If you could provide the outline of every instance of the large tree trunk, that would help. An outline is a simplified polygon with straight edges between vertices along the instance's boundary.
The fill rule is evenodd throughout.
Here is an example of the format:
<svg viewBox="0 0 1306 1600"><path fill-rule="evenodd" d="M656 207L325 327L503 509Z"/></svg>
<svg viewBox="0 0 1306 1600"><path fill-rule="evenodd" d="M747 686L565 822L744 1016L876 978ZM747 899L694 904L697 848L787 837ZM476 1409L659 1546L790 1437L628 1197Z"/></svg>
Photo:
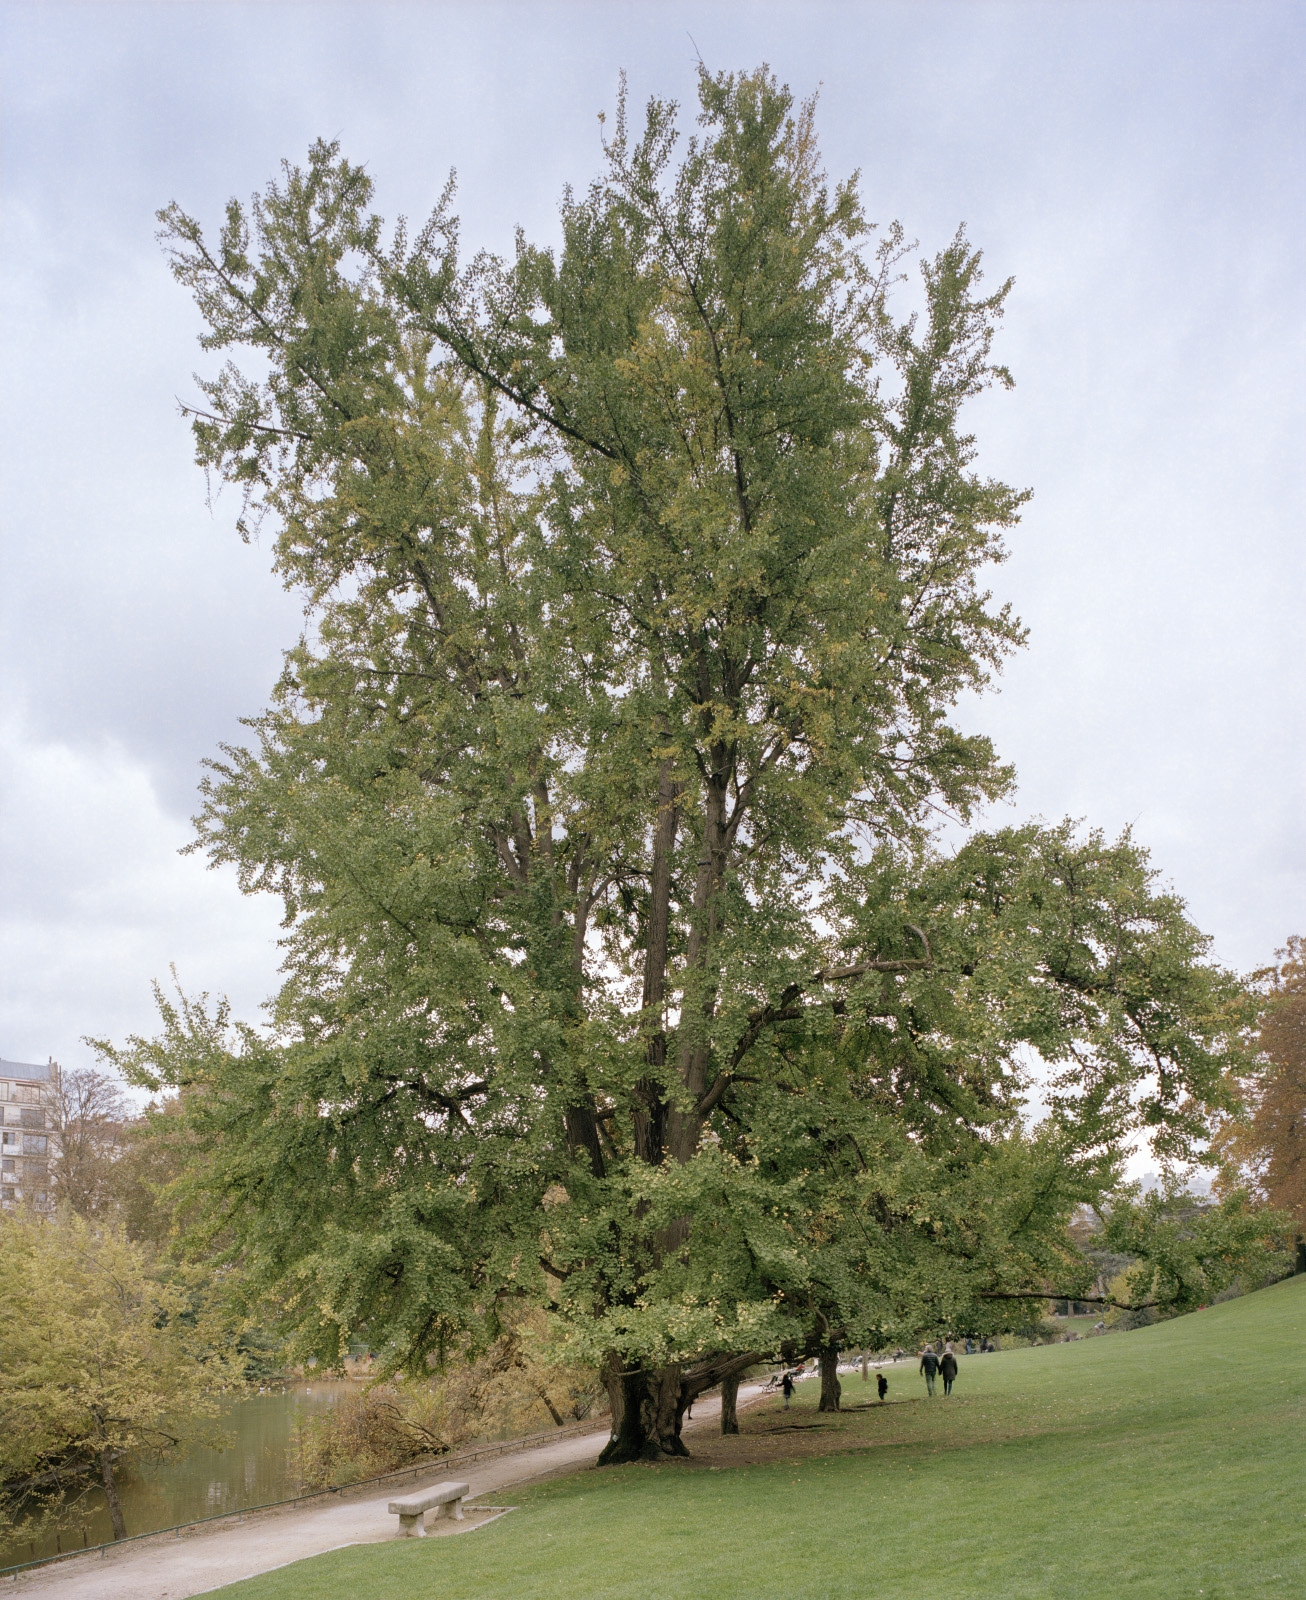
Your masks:
<svg viewBox="0 0 1306 1600"><path fill-rule="evenodd" d="M827 1345L821 1349L819 1358L821 1381L821 1394L818 1410L822 1412L840 1411L841 1386L837 1373L837 1362L838 1350L836 1345Z"/></svg>
<svg viewBox="0 0 1306 1600"><path fill-rule="evenodd" d="M615 1358L610 1358L604 1370L613 1408L613 1430L609 1442L599 1456L598 1465L611 1465L640 1460L654 1460L672 1456L685 1456L689 1453L681 1439L681 1422L685 1403L680 1367L676 1363L656 1370L642 1367L621 1368Z"/></svg>
<svg viewBox="0 0 1306 1600"><path fill-rule="evenodd" d="M721 1383L723 1401L722 1432L739 1432L736 1415L738 1386L743 1374L761 1358L760 1352L717 1352L688 1367L673 1363L658 1369L625 1366L618 1352L610 1352L603 1364L603 1376L612 1407L612 1435L599 1460L600 1466L635 1460L655 1460L670 1456L686 1456L690 1453L681 1439L682 1420L687 1407L699 1396Z"/></svg>
<svg viewBox="0 0 1306 1600"><path fill-rule="evenodd" d="M726 745L712 745L712 772L703 792L702 852L693 892L684 966L681 1019L677 1034L677 1066L679 1079L688 1093L688 1105L670 1104L667 1113L667 1151L676 1161L686 1165L699 1152L703 1124L696 1106L705 1093L711 1052L710 1027L716 1011L717 993L715 969L719 903L730 851L726 800L730 766Z"/></svg>
<svg viewBox="0 0 1306 1600"><path fill-rule="evenodd" d="M665 997L670 925L671 868L679 822L679 802L682 786L674 781L670 762L663 762L659 772L657 820L654 835L642 1001L646 1024L654 1023L647 1040L646 1059L652 1071L637 1086L633 1126L636 1156L653 1166L661 1164L665 1150L667 1101L664 1074L667 1041L660 1014Z"/></svg>
<svg viewBox="0 0 1306 1600"><path fill-rule="evenodd" d="M722 1380L722 1404L720 1430L723 1435L739 1433L737 1414L737 1399L740 1380L740 1375L736 1373Z"/></svg>
<svg viewBox="0 0 1306 1600"><path fill-rule="evenodd" d="M106 1447L99 1452L99 1460L102 1479L115 1540L125 1539L127 1535L121 1504L117 1490L111 1451Z"/></svg>

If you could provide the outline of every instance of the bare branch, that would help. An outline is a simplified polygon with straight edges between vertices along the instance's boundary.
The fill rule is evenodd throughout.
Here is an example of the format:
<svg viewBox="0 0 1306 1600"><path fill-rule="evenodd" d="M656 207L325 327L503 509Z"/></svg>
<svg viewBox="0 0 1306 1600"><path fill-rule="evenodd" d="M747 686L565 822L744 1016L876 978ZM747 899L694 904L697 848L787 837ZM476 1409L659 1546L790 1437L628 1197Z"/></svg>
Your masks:
<svg viewBox="0 0 1306 1600"><path fill-rule="evenodd" d="M243 424L255 431L298 440L302 442L311 442L311 435L295 430L285 429L262 423L247 422ZM200 409L174 397L182 415L186 417L195 417L229 427L233 425L232 420Z"/></svg>

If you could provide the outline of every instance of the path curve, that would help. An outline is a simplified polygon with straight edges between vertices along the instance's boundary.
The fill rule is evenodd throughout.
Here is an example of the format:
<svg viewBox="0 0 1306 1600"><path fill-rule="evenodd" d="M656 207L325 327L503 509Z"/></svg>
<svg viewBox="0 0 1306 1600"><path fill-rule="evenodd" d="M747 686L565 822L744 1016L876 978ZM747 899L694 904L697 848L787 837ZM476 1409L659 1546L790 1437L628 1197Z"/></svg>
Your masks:
<svg viewBox="0 0 1306 1600"><path fill-rule="evenodd" d="M396 1536L396 1519L387 1510L390 1498L418 1493L423 1486L452 1478L470 1483L470 1498L478 1498L543 1477L581 1470L594 1464L608 1428L600 1423L595 1431L460 1466L454 1461L383 1493L311 1507L247 1513L245 1520L181 1536L164 1535L102 1554L90 1553L4 1581L0 1593L46 1600L184 1600L285 1565L354 1543L379 1542ZM721 1409L719 1396L708 1396L697 1402L698 1415L685 1426L689 1433L714 1425ZM761 1392L761 1384L740 1388L740 1406ZM457 1525L437 1525L451 1532Z"/></svg>

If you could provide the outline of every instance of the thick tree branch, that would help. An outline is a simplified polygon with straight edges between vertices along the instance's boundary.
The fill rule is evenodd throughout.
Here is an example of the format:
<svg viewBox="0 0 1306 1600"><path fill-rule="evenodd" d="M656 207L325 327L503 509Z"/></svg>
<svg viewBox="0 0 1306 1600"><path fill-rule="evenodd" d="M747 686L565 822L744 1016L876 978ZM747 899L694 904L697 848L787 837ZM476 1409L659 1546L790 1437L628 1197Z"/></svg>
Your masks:
<svg viewBox="0 0 1306 1600"><path fill-rule="evenodd" d="M804 982L793 982L785 988L777 1002L756 1008L748 1014L744 1031L734 1046L727 1065L695 1107L695 1113L700 1119L710 1114L735 1079L734 1071L767 1027L791 1020L800 1020L807 1012L795 1004L808 991L819 984L846 980L873 972L896 973L928 968L932 963L932 955L925 933L914 924L904 924L921 942L925 952L922 958L895 960L874 959L840 968L821 969Z"/></svg>
<svg viewBox="0 0 1306 1600"><path fill-rule="evenodd" d="M1077 1301L1081 1303L1104 1305L1128 1311L1160 1308L1169 1302L1154 1300L1139 1303L1123 1302L1107 1296L1093 1295L1057 1289L1035 1292L979 1291L976 1298L988 1300L1058 1300Z"/></svg>

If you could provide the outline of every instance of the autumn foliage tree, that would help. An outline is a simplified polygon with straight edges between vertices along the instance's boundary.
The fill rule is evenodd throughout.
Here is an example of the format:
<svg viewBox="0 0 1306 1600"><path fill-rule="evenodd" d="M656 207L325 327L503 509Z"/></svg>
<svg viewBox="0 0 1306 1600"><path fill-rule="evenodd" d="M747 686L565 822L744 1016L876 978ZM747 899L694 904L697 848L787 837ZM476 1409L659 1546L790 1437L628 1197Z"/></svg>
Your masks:
<svg viewBox="0 0 1306 1600"><path fill-rule="evenodd" d="M361 1387L303 1425L300 1472L305 1485L319 1487L379 1475L479 1439L510 1438L583 1420L592 1413L604 1393L595 1371L560 1364L549 1344L549 1319L539 1310L523 1310L506 1324L497 1341L474 1360L449 1363L444 1373L391 1378Z"/></svg>
<svg viewBox="0 0 1306 1600"><path fill-rule="evenodd" d="M1243 1084L1248 1104L1247 1115L1223 1123L1216 1145L1232 1160L1240 1177L1246 1175L1270 1204L1291 1216L1294 1226L1294 1251L1297 1270L1306 1272L1306 939L1295 935L1278 954L1278 963L1254 976L1265 1005L1256 1039L1256 1067Z"/></svg>
<svg viewBox="0 0 1306 1600"><path fill-rule="evenodd" d="M243 495L242 528L274 527L277 569L313 612L271 706L207 782L199 844L286 907L286 966L270 1032L237 1027L199 1002L167 1003L162 1037L131 1042L116 1058L137 1082L181 1088L199 1164L190 1188L305 1352L334 1360L359 1331L414 1369L492 1344L519 1302L549 1304L569 1330L573 1358L603 1371L615 1418L606 1460L682 1451L680 1420L693 1397L771 1351L812 1352L947 1321L974 1326L1053 1276L1079 1273L1065 1223L1115 1184L1125 1138L1144 1129L1164 1157L1190 1154L1222 1103L1243 1017L1238 993L1135 845L1060 825L974 835L952 855L931 847L931 822L1007 792L1011 778L984 736L955 727L949 711L1020 643L1020 625L981 585L1025 496L978 471L963 407L1010 377L991 352L1009 286L983 289L980 256L962 233L919 267L920 314L895 316L891 295L911 250L896 226L875 238L853 180L830 187L819 166L813 115L765 72L701 77L699 132L679 149L676 107L654 100L637 138L620 110L598 181L562 202L560 247L461 262L448 195L422 229L385 238L367 174L324 143L246 208L233 201L216 240L176 205L161 214L175 271L202 308L205 348L234 352L192 411L200 462ZM1049 1119L1031 1131L1020 1116L1031 1060L1043 1060Z"/></svg>
<svg viewBox="0 0 1306 1600"><path fill-rule="evenodd" d="M13 1212L0 1217L0 1244L6 1269L0 1281L0 1311L6 1332L0 1369L0 1532L8 1533L74 1512L80 1493L92 1485L104 1490L115 1539L128 1533L117 1489L122 1468L176 1452L216 1414L218 1390L240 1380L219 1329L196 1319L193 1297L113 1225L95 1225L66 1210L54 1219Z"/></svg>

